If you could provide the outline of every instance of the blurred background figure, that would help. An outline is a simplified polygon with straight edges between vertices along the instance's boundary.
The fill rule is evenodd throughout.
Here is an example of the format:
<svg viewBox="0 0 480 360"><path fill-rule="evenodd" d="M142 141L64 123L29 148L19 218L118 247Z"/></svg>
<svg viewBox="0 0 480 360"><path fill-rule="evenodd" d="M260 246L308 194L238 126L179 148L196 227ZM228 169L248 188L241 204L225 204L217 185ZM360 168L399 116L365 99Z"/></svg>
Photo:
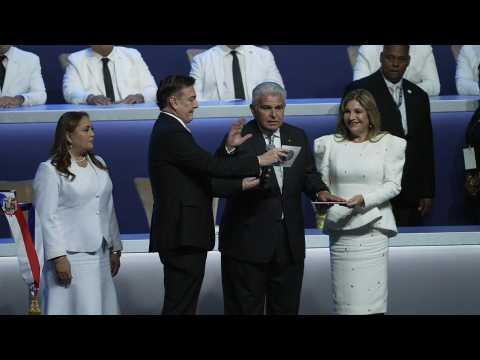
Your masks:
<svg viewBox="0 0 480 360"><path fill-rule="evenodd" d="M410 45L410 63L404 75L405 78L418 86L422 89L430 96L438 96L440 93L440 83L433 51L431 45ZM380 54L383 50L384 45L362 45L359 49L357 59L354 68L353 80L357 80L366 77L377 71L380 67Z"/></svg>
<svg viewBox="0 0 480 360"><path fill-rule="evenodd" d="M284 87L282 78L276 64L272 53L267 49L251 45L217 45L195 56L192 61L190 74L195 80L195 88L197 95L197 100L227 100L238 99L251 100L251 95L253 90L258 84L268 81L274 82Z"/></svg>
<svg viewBox="0 0 480 360"><path fill-rule="evenodd" d="M456 72L455 78L457 91L459 95L480 95L479 86L480 55L480 45L463 45L458 56Z"/></svg>
<svg viewBox="0 0 480 360"><path fill-rule="evenodd" d="M0 108L45 104L47 97L44 82L42 77L39 57L33 53L24 51L11 45L0 45Z"/></svg>
<svg viewBox="0 0 480 360"><path fill-rule="evenodd" d="M63 93L66 102L76 104L106 105L117 103L134 104L148 102L155 102L157 87L155 81L141 55L136 49L109 45L91 45L90 48L73 53L68 58L68 63L63 80Z"/></svg>

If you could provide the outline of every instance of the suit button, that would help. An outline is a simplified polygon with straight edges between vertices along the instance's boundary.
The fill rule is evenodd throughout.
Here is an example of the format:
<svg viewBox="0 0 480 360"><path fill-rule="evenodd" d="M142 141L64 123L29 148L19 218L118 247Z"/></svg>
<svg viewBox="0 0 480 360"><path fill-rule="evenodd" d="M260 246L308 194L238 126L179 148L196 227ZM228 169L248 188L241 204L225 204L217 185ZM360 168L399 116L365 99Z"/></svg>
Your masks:
<svg viewBox="0 0 480 360"><path fill-rule="evenodd" d="M97 195L96 194L96 198L99 198L101 196Z"/></svg>
<svg viewBox="0 0 480 360"><path fill-rule="evenodd" d="M97 211L96 214L99 215L100 213L100 211Z"/></svg>

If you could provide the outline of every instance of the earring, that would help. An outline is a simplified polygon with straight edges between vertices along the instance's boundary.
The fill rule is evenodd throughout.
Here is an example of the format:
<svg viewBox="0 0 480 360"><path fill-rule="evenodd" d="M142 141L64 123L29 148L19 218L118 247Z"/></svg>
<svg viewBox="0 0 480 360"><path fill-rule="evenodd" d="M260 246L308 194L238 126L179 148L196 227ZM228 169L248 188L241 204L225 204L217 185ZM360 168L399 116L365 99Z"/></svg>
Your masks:
<svg viewBox="0 0 480 360"><path fill-rule="evenodd" d="M373 126L370 122L369 127L371 130L373 127Z"/></svg>

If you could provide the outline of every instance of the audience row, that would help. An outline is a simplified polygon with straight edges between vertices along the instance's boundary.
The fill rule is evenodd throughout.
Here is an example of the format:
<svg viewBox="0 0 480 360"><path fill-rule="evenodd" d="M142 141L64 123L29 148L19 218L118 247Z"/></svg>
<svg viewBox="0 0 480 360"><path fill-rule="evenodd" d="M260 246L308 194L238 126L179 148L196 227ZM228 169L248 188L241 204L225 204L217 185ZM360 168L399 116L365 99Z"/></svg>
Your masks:
<svg viewBox="0 0 480 360"><path fill-rule="evenodd" d="M92 45L88 48L69 55L63 81L63 95L67 103L101 105L116 103L125 103L129 104L154 102L157 86L148 66L137 49L109 45ZM283 80L271 51L265 47L249 45L218 45L192 56L190 75L196 80L195 89L199 101L241 99L250 100L253 88L261 82L272 81L284 86ZM39 56L10 45L0 45L0 107L12 107L45 104L47 96L41 70ZM404 77L417 85L430 96L439 96L441 87L433 51L431 45L411 45L409 65ZM458 95L480 95L479 84L480 45L463 45L458 55L455 79ZM363 45L352 52L353 80L361 79L380 69L380 54L384 45Z"/></svg>

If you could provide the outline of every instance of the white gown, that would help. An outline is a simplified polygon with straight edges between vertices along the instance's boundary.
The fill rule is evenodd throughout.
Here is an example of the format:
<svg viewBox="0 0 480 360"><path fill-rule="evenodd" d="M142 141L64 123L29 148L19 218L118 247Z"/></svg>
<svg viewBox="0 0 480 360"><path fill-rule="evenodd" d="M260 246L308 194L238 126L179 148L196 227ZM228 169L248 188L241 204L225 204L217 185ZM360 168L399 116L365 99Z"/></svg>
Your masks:
<svg viewBox="0 0 480 360"><path fill-rule="evenodd" d="M365 198L365 209L350 209L336 205L328 210L324 229L330 236L330 254L333 297L336 313L349 315L383 313L387 312L387 300L388 288L387 279L388 257L388 238L395 235L397 231L389 200L400 192L400 188L406 144L404 140L388 134L376 142L355 143L348 141L336 141L332 135L315 139L315 154L317 167L332 193L347 199L360 194Z"/></svg>

